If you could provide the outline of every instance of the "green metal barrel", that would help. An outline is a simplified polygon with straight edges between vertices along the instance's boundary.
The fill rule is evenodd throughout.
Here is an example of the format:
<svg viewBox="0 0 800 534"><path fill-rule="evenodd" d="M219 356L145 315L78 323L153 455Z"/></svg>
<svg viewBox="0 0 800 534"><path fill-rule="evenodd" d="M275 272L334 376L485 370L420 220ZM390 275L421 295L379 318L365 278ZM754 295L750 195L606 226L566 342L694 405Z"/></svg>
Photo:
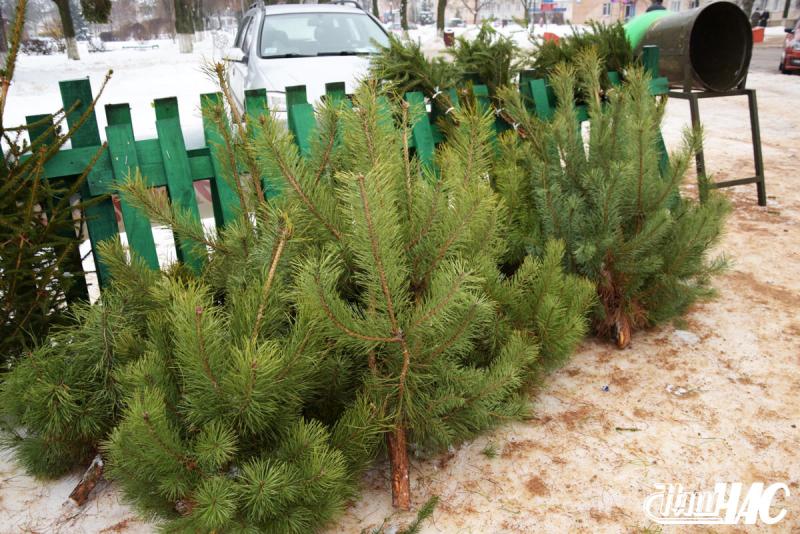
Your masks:
<svg viewBox="0 0 800 534"><path fill-rule="evenodd" d="M658 45L660 52L659 70L661 75L667 77L670 84L690 88L720 92L728 91L740 85L746 77L752 53L752 32L749 20L737 5L726 1L720 1L679 13L674 13L664 10L647 13L633 19L624 26L629 42L639 52L645 45Z"/></svg>

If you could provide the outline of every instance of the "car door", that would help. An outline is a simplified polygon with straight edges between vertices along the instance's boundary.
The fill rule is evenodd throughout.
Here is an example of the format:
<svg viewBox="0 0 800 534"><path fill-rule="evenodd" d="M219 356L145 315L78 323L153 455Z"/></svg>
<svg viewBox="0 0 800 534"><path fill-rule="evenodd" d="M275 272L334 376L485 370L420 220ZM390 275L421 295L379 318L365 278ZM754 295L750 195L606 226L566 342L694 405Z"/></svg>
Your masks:
<svg viewBox="0 0 800 534"><path fill-rule="evenodd" d="M248 73L248 64L250 51L248 47L252 42L251 36L254 25L254 15L244 17L241 23L234 44L234 49L241 50L243 59L239 60L231 59L227 61L228 75L228 81L232 94L240 109L243 109L245 85Z"/></svg>

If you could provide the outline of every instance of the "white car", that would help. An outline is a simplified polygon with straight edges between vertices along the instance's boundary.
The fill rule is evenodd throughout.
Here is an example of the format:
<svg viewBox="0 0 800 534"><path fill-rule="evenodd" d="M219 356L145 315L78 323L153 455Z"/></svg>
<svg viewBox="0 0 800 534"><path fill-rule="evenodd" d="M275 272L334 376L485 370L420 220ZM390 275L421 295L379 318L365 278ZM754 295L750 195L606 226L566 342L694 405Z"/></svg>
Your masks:
<svg viewBox="0 0 800 534"><path fill-rule="evenodd" d="M313 104L324 94L326 83L345 82L346 91L352 94L358 82L368 72L370 56L378 52L378 45L388 45L387 33L377 19L359 8L338 4L292 4L264 6L261 2L252 5L243 18L233 47L227 54L229 82L234 98L242 110L245 90L263 88L267 90L269 109L282 115L286 110L285 87L305 85L308 101Z"/></svg>

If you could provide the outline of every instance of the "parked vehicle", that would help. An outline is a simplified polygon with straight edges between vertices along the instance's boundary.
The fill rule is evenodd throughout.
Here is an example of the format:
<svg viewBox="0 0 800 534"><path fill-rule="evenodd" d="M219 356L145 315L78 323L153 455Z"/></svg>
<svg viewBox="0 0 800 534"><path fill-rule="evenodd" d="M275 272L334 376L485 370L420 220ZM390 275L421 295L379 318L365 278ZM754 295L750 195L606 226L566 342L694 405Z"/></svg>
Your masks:
<svg viewBox="0 0 800 534"><path fill-rule="evenodd" d="M371 55L377 53L379 45L389 45L387 32L376 18L358 7L333 4L303 4L265 5L257 2L245 13L233 46L227 54L230 87L239 109L243 109L244 93L247 89L266 88L270 110L279 113L286 113L285 87L305 84L309 102L317 102L325 91L325 83L344 82L348 92L353 91L359 79L367 73Z"/></svg>
<svg viewBox="0 0 800 534"><path fill-rule="evenodd" d="M786 74L796 72L800 72L800 17L795 23L793 27L786 28L786 34L783 51L781 57L779 69L781 72Z"/></svg>
<svg viewBox="0 0 800 534"><path fill-rule="evenodd" d="M448 21L447 26L447 27L452 28L461 28L466 26L466 23L460 18L453 18Z"/></svg>

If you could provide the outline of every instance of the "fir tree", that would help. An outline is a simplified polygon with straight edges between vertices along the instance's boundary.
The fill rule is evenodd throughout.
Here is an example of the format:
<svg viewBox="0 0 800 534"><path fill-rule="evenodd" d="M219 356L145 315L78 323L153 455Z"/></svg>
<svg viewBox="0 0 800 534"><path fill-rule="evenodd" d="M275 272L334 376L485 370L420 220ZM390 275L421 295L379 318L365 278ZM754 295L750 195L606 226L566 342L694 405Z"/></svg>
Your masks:
<svg viewBox="0 0 800 534"><path fill-rule="evenodd" d="M81 190L86 178L101 150L75 180L50 180L45 177L45 166L93 111L96 99L71 129L61 132L68 110L59 110L51 116L44 116L28 125L10 126L0 119L0 136L3 140L4 152L0 157L0 301L0 363L4 367L43 340L51 326L65 323L68 302L88 298L79 254L77 233L83 221L73 219L73 212L89 207L90 201L71 205L71 197ZM0 116L5 113L9 87L13 78L24 24L25 0L18 3L11 34L10 49L1 73ZM102 94L105 82L97 97Z"/></svg>
<svg viewBox="0 0 800 534"><path fill-rule="evenodd" d="M600 335L611 335L622 348L629 343L631 330L651 325L682 313L696 299L710 294L709 277L725 266L722 259L710 260L709 253L721 235L727 204L721 196L712 194L705 202L696 202L677 193L697 146L698 132L686 132L683 148L671 155L669 167L662 178L659 167L660 155L657 142L663 108L649 93L649 78L640 67L629 68L624 86L601 94L602 65L594 51L580 54L575 67L563 64L556 68L551 81L559 104L552 123L541 122L529 114L517 92L504 91L504 106L529 134L521 144L509 136L500 143L499 167L494 174L495 188L510 207L510 223L514 228L509 261L516 261L527 252L537 256L548 239L557 238L566 242L568 268L595 281L598 300L594 324ZM580 90L588 97L589 114L588 139L581 136L573 97L577 79Z"/></svg>

